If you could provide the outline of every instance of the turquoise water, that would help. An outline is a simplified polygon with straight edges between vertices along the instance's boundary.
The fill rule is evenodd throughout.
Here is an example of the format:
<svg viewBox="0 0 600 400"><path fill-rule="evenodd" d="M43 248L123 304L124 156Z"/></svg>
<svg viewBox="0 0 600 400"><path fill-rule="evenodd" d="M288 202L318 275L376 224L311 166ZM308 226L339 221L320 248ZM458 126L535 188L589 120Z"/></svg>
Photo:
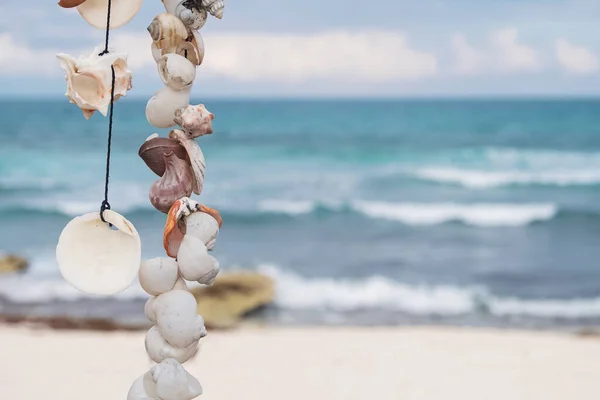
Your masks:
<svg viewBox="0 0 600 400"><path fill-rule="evenodd" d="M267 316L274 321L340 323L392 323L435 322L545 325L597 323L600 318L600 247L600 100L537 101L529 100L275 101L203 101L215 115L214 134L198 139L207 160L206 186L198 201L220 210L225 220L215 252L225 269L257 269L272 275L278 281L278 300ZM54 247L63 226L75 215L97 210L102 199L107 120L98 114L87 122L76 107L64 101L46 102L2 101L0 113L0 248L29 256L34 263L27 275L0 279L2 306L26 312L74 312L71 301L81 296L62 281L54 263ZM123 98L116 105L110 196L112 208L130 218L142 236L144 257L160 256L164 215L151 208L146 194L155 177L136 154L140 144L155 131L144 118L144 101ZM128 316L135 311L124 300L145 298L137 286L113 299ZM100 312L92 305L106 300L92 298L88 312Z"/></svg>

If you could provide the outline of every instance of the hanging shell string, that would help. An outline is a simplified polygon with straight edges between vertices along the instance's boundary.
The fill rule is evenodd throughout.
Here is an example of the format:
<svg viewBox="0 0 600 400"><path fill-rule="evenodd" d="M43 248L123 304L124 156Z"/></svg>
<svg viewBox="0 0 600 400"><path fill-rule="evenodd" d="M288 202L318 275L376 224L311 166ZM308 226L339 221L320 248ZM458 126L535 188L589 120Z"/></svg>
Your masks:
<svg viewBox="0 0 600 400"><path fill-rule="evenodd" d="M108 198L110 167L111 148L113 119L115 84L115 73L114 66L111 66L112 77L111 86L111 95L109 119L108 136L107 148L106 169L104 195L104 199L102 202L100 209L100 217L103 222L107 223L103 214L105 210L110 210L111 208ZM102 56L109 53L110 18L111 16L111 5L112 1L108 0L107 20L105 42L105 50L98 55Z"/></svg>

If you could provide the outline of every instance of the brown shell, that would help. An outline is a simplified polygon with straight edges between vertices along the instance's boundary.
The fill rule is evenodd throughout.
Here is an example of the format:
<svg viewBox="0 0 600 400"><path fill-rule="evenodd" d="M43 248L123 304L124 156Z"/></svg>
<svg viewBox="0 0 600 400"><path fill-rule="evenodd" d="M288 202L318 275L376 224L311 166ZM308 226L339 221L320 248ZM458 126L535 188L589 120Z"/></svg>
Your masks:
<svg viewBox="0 0 600 400"><path fill-rule="evenodd" d="M183 160L189 161L187 153L184 147L180 145L178 141L174 139L157 137L149 140L143 143L138 152L138 154L144 161L149 168L156 174L161 177L164 175L166 166L165 165L164 155L172 152L179 158Z"/></svg>
<svg viewBox="0 0 600 400"><path fill-rule="evenodd" d="M78 6L84 3L87 0L60 0L58 3L58 5L64 8L73 8Z"/></svg>

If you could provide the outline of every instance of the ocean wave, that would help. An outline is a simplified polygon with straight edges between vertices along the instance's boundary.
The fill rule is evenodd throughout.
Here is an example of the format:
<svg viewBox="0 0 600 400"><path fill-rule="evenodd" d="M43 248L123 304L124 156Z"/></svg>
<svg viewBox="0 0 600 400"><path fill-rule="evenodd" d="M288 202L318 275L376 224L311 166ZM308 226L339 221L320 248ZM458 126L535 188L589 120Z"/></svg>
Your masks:
<svg viewBox="0 0 600 400"><path fill-rule="evenodd" d="M522 171L517 170L503 171L465 169L447 167L426 167L411 172L410 174L420 179L439 183L454 184L473 189L486 189L504 186L521 185L573 186L577 186L596 185L600 184L600 169L587 170Z"/></svg>
<svg viewBox="0 0 600 400"><path fill-rule="evenodd" d="M495 296L485 287L475 286L435 285L411 285L377 275L361 279L323 278L307 278L273 265L260 265L257 270L273 278L276 283L277 294L275 306L282 309L345 312L368 310L385 310L419 316L461 316L481 313L503 318L520 316L545 319L587 319L600 318L600 298L578 299L544 299L534 300ZM82 293L57 276L55 264L53 275L46 274L51 261L43 261L44 266L33 264L33 273L0 277L0 296L14 303L31 304L56 301L103 300L110 298L123 301L142 300L149 298L136 280L127 290L112 296L98 296ZM201 286L194 282L188 282L189 287Z"/></svg>
<svg viewBox="0 0 600 400"><path fill-rule="evenodd" d="M269 222L278 216L296 218L304 216L345 213L357 215L370 219L379 219L393 221L412 226L428 226L454 222L482 228L525 226L535 222L551 221L559 214L580 214L586 212L574 210L560 210L556 204L548 203L414 203L371 201L338 202L278 200L264 200L247 209L229 209L216 206L229 223L258 222ZM99 209L97 201L56 201L40 203L24 203L0 210L2 214L19 216L24 212L32 212L73 217ZM148 213L156 214L150 204L132 201L128 203L119 202L119 212L125 214Z"/></svg>
<svg viewBox="0 0 600 400"><path fill-rule="evenodd" d="M600 298L558 300L554 299L529 300L494 296L484 287L462 287L450 285L409 285L381 276L373 276L363 279L305 278L274 266L265 265L258 269L276 280L277 284L277 305L282 308L291 309L313 309L346 312L355 310L382 309L416 315L458 316L477 313L488 313L497 317L524 316L538 318L567 319L581 319L600 318Z"/></svg>
<svg viewBox="0 0 600 400"><path fill-rule="evenodd" d="M468 204L446 203L399 203L375 201L357 201L346 204L333 202L301 201L278 201L272 200L259 205L263 211L293 215L309 214L322 210L333 212L348 211L360 214L369 218L396 221L409 225L419 226L426 225L436 225L451 222L461 222L465 224L480 227L524 226L537 221L549 221L558 214L558 207L551 203L527 204L478 203Z"/></svg>

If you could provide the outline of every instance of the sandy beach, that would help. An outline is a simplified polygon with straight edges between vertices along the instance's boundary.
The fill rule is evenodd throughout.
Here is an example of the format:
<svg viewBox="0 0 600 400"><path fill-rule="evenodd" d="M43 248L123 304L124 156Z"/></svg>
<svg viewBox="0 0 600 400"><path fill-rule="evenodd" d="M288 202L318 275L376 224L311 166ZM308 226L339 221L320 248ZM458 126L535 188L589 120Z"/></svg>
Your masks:
<svg viewBox="0 0 600 400"><path fill-rule="evenodd" d="M439 400L535 400L598 399L600 392L600 339L561 333L445 328L272 328L249 327L229 332L212 332L205 340L200 353L186 364L186 368L201 380L204 387L203 399L228 400L382 399ZM1 327L0 332L0 398L15 400L49 399L72 400L108 400L125 399L131 382L153 365L144 352L144 333L64 331L54 331L17 327Z"/></svg>

